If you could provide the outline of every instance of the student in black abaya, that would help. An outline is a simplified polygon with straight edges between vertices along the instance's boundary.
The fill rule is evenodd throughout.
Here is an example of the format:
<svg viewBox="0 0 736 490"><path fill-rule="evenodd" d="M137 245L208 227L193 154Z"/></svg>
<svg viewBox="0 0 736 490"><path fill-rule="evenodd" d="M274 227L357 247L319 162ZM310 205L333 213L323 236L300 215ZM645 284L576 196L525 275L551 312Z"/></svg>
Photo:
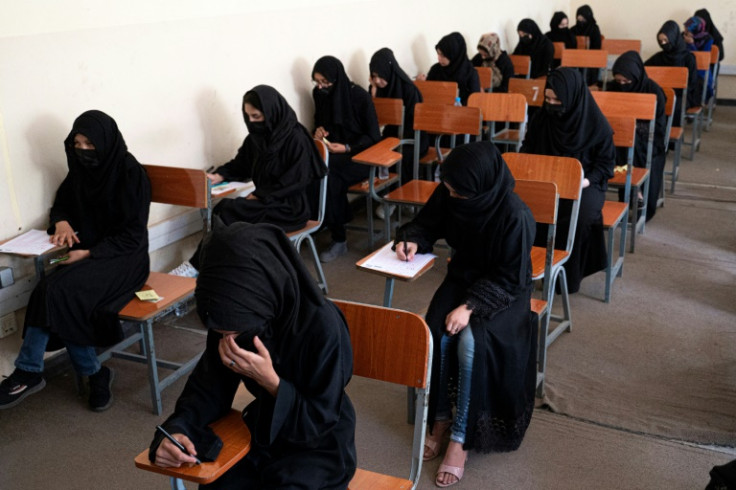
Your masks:
<svg viewBox="0 0 736 490"><path fill-rule="evenodd" d="M602 39L600 29L594 16L591 7L587 5L583 5L577 9L576 16L576 23L571 32L576 36L588 36L588 49L593 50L600 50L602 45ZM587 69L587 75L586 82L588 86L598 84L598 69Z"/></svg>
<svg viewBox="0 0 736 490"><path fill-rule="evenodd" d="M553 62L554 54L554 46L548 38L544 36L536 23L532 19L526 18L521 21L518 25L517 30L519 37L519 41L513 53L515 55L526 55L531 57L531 63L530 78L536 78L547 75Z"/></svg>
<svg viewBox="0 0 736 490"><path fill-rule="evenodd" d="M177 467L195 462L194 455L204 461L215 460L222 442L207 426L230 411L237 388L242 382L255 399L243 410L243 419L251 434L251 447L248 454L214 483L199 487L211 489L252 488L346 488L355 471L356 457L354 441L355 413L345 389L352 375L352 352L347 325L338 308L321 294L286 235L275 225L237 222L227 226L218 223L203 244L195 294L198 315L208 331L205 350L178 399L174 412L162 425L175 438L180 441L192 456L186 455L157 433L150 447L149 458L158 466Z"/></svg>
<svg viewBox="0 0 736 490"><path fill-rule="evenodd" d="M533 411L536 368L537 318L529 311L532 288L530 253L535 234L535 223L530 211L513 191L515 182L497 149L491 142L482 141L456 147L440 168L442 182L413 221L400 228L397 234L402 240L395 245L398 259L411 261L416 253L429 253L437 240L444 239L454 252L446 277L432 298L426 318L434 340L434 348L428 424L429 433L425 443L424 461L439 456L444 433L450 431L450 442L436 478L436 485L443 487L455 484L462 478L468 451L472 449L484 453L516 450L521 443ZM451 400L455 405L455 415L452 419Z"/></svg>
<svg viewBox="0 0 736 490"><path fill-rule="evenodd" d="M657 40L662 51L653 55L645 62L645 66L659 66L686 67L689 73L686 109L694 106L699 103L697 90L698 78L696 61L694 55L689 51L680 31L679 25L675 21L669 20L663 24L657 35ZM677 98L674 113L678 116L673 118L673 127L679 127L681 123L680 118L683 96L681 89L675 90Z"/></svg>
<svg viewBox="0 0 736 490"><path fill-rule="evenodd" d="M208 175L213 184L231 180L239 181L252 180L256 188L249 196L221 200L212 211L226 224L240 221L252 223L262 222L275 224L287 232L302 229L310 218L309 190L327 171L308 130L298 122L295 112L277 90L267 85L258 85L244 94L241 110L249 133L234 158ZM198 268L199 246L192 257L170 272L175 275L196 277Z"/></svg>
<svg viewBox="0 0 736 490"><path fill-rule="evenodd" d="M564 12L558 11L554 13L554 14L550 22L550 31L544 35L554 43L559 42L564 43L564 49L577 49L577 41L576 36L569 27L569 20L567 16ZM561 60L553 60L552 69L557 68L560 64Z"/></svg>
<svg viewBox="0 0 736 490"><path fill-rule="evenodd" d="M329 152L329 171L325 222L331 234L332 242L328 248L320 254L320 261L329 262L347 253L345 224L353 218L347 197L349 187L367 178L370 170L367 165L353 162L352 157L380 140L380 132L374 106L370 94L362 88L350 81L341 62L333 56L323 56L315 64L311 75L314 83L313 96L315 104L315 126L314 137L326 142Z"/></svg>
<svg viewBox="0 0 736 490"><path fill-rule="evenodd" d="M656 212L657 202L662 184L666 156L665 151L665 143L667 123L667 117L665 113L666 97L660 86L648 77L639 53L635 51L628 51L620 56L615 62L612 69L614 77L614 82L608 86L611 91L654 94L657 99L651 169L646 221L650 220ZM637 121L634 157L634 165L642 168L646 166L647 150L649 135L649 121ZM617 162L622 165L626 162L626 149L617 149ZM643 195L637 197L643 200Z"/></svg>
<svg viewBox="0 0 736 490"><path fill-rule="evenodd" d="M458 85L458 92L462 105L466 105L470 93L480 92L480 83L478 75L468 57L466 43L463 36L458 32L453 32L441 38L435 47L439 61L432 66L426 76L421 75L416 78L434 81L455 81Z"/></svg>
<svg viewBox="0 0 736 490"><path fill-rule="evenodd" d="M520 152L545 155L577 158L582 166L584 180L573 247L570 257L564 266L570 294L577 292L584 277L604 269L607 263L607 255L601 215L608 180L613 176L616 154L612 137L613 131L594 100L579 71L573 68L558 68L550 73L547 79L543 110L538 111L530 121L522 147ZM564 249L567 241L567 232L570 222L571 202L561 198L555 248Z"/></svg>
<svg viewBox="0 0 736 490"><path fill-rule="evenodd" d="M706 31L711 35L713 39L713 43L719 48L719 63L723 60L724 56L723 37L713 22L710 14L707 9L703 8L696 11L694 15L701 18L705 21L706 25Z"/></svg>
<svg viewBox="0 0 736 490"><path fill-rule="evenodd" d="M375 97L401 99L404 107L404 135L398 135L398 126L386 125L383 131L382 137L397 137L401 139L414 139L414 106L423 101L422 96L415 84L399 65L392 51L388 48L382 48L372 55L369 65L371 80L371 89ZM402 145L402 184L413 180L413 159L414 149L413 145ZM426 133L422 131L420 145L420 157L427 153L429 143Z"/></svg>
<svg viewBox="0 0 736 490"><path fill-rule="evenodd" d="M514 69L513 64L506 51L501 50L499 35L495 33L488 33L481 36L477 46L478 52L471 61L474 67L488 67L492 69L492 76L491 83L493 92L504 93L508 92L509 79L514 77Z"/></svg>
<svg viewBox="0 0 736 490"><path fill-rule="evenodd" d="M104 112L93 110L84 113L77 118L64 144L69 172L58 189L50 214L48 233L53 245L69 247L68 258L38 283L31 295L26 312L23 342L12 374L0 383L0 409L9 408L46 386L43 378L44 352L65 347L78 375L90 377L89 407L95 411L104 411L112 405L111 386L115 375L110 368L99 364L95 347L112 345L123 338L117 314L142 286L149 275L148 236L147 225L151 195L150 183L144 169L129 151L115 121Z"/></svg>

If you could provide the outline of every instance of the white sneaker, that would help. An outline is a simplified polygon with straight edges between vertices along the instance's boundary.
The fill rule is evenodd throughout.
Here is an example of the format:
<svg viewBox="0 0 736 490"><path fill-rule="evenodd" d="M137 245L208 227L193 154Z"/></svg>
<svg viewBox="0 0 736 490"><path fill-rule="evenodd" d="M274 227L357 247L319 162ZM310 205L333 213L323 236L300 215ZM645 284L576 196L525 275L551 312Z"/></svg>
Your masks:
<svg viewBox="0 0 736 490"><path fill-rule="evenodd" d="M385 213L384 209L385 209L383 205L376 207L375 212L376 217L382 220L385 220ZM389 216L392 216L396 209L396 205L391 204L393 205L389 205Z"/></svg>
<svg viewBox="0 0 736 490"><path fill-rule="evenodd" d="M197 269L193 267L189 261L185 261L173 270L169 271L169 275L174 275L183 277L196 278L199 273Z"/></svg>

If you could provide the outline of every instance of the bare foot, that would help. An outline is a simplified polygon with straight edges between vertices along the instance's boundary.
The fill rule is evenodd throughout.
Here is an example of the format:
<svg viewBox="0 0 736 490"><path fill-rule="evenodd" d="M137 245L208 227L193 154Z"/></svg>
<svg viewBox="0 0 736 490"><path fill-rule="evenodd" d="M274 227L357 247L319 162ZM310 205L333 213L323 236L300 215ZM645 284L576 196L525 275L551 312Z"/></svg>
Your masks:
<svg viewBox="0 0 736 490"><path fill-rule="evenodd" d="M451 440L448 446L442 465L464 468L468 453L467 451L463 450L462 444ZM436 477L436 483L445 486L451 485L457 483L461 479L453 474L445 472L439 472Z"/></svg>

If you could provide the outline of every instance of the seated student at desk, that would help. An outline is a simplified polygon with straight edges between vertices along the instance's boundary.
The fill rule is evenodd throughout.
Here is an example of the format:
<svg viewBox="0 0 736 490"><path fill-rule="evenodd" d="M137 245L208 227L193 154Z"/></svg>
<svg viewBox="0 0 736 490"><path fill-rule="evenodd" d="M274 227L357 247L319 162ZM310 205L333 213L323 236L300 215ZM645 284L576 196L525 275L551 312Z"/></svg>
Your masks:
<svg viewBox="0 0 736 490"><path fill-rule="evenodd" d="M477 72L468 58L465 38L458 32L453 32L441 38L435 48L437 54L438 62L434 64L426 75L422 74L415 77L419 80L456 82L458 86L458 93L462 105L467 105L467 100L471 93L480 92L480 80Z"/></svg>
<svg viewBox="0 0 736 490"><path fill-rule="evenodd" d="M95 411L104 411L112 405L111 387L115 373L98 362L95 346L109 346L123 338L117 313L143 285L149 273L148 238L147 224L151 197L150 183L144 169L129 151L115 121L103 112L92 110L79 115L64 143L69 172L57 192L50 214L50 242L58 246L68 246L67 259L37 284L31 295L26 312L23 342L12 374L0 383L0 409L13 407L46 385L42 376L45 351L65 348L78 375L89 377L89 407Z"/></svg>
<svg viewBox="0 0 736 490"><path fill-rule="evenodd" d="M530 70L530 78L536 78L547 75L552 65L554 58L554 45L547 37L543 35L536 22L531 19L527 18L521 21L518 25L517 30L519 37L519 41L513 53L515 55L523 55L530 56L531 65Z"/></svg>
<svg viewBox="0 0 736 490"><path fill-rule="evenodd" d="M491 84L493 92L504 93L508 92L509 79L514 77L514 69L513 64L506 51L501 50L499 35L495 33L488 33L481 36L477 46L478 52L472 59L471 62L475 67L486 67L491 68L492 72Z"/></svg>
<svg viewBox="0 0 736 490"><path fill-rule="evenodd" d="M228 180L253 180L256 189L246 198L224 199L212 210L226 224L240 221L252 223L262 222L275 224L287 232L301 229L310 218L311 213L308 196L312 184L325 175L326 168L308 131L298 121L295 113L288 103L276 89L266 85L259 85L244 94L242 109L244 120L249 133L234 159L218 168L207 177L215 184ZM197 277L199 246L193 256L169 273L189 277Z"/></svg>
<svg viewBox="0 0 736 490"><path fill-rule="evenodd" d="M355 472L356 456L354 441L355 413L345 389L352 375L352 352L348 329L343 316L334 304L324 298L285 234L274 225L239 223L224 226L217 218L214 230L204 241L195 295L198 315L208 331L205 351L188 380L172 414L162 426L191 453L186 455L158 433L152 442L149 457L153 463L167 468L195 462L195 456L204 461L216 458L219 440L207 426L228 412L241 381L256 399L244 409L243 418L251 434L251 449L247 455L215 482L201 488L346 488Z"/></svg>
<svg viewBox="0 0 736 490"><path fill-rule="evenodd" d="M535 234L535 222L529 209L513 191L515 181L495 145L485 141L463 145L454 149L440 168L442 182L413 221L400 228L396 235L405 241L396 243L396 253L400 260L412 260L415 253L428 253L436 240L443 238L455 252L448 266L447 276L432 298L425 318L434 338L434 349L428 422L430 429L425 445L424 460L431 460L439 455L444 433L450 431L450 442L434 483L442 487L453 485L462 478L468 450L473 449L483 453L516 450L520 445L532 414L536 379L536 316L529 311L532 288L530 254ZM456 398L454 420L451 413L451 398Z"/></svg>

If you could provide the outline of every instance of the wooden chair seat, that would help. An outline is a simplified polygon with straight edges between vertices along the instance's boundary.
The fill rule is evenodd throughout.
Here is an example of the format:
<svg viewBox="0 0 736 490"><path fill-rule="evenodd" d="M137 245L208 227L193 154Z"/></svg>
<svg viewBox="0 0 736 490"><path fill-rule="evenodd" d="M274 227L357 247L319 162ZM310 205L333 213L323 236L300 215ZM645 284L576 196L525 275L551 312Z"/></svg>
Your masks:
<svg viewBox="0 0 736 490"><path fill-rule="evenodd" d="M377 193L396 183L399 181L399 176L395 173L389 173L389 177L386 179L380 179L377 177L374 178L374 188ZM370 184L368 179L362 181L349 187L348 192L356 194L364 195L369 193Z"/></svg>
<svg viewBox="0 0 736 490"><path fill-rule="evenodd" d="M447 157L451 151L451 148L446 148L440 147L440 153L441 157L439 156L435 147L430 147L427 152L419 161L420 164L427 165L434 164L435 162L442 161L447 158Z"/></svg>
<svg viewBox="0 0 736 490"><path fill-rule="evenodd" d="M532 298L530 302L530 309L535 313L540 316L545 312L547 307L547 303L545 300L534 298Z"/></svg>
<svg viewBox="0 0 736 490"><path fill-rule="evenodd" d="M412 481L407 479L400 478L389 475L373 472L359 468L357 468L355 474L348 487L349 490L364 490L399 489L412 489Z"/></svg>
<svg viewBox="0 0 736 490"><path fill-rule="evenodd" d="M494 137L494 141L505 141L514 142L518 141L520 136L519 134L519 130L513 129L507 129L509 130L504 130L498 133Z"/></svg>
<svg viewBox="0 0 736 490"><path fill-rule="evenodd" d="M167 309L189 295L193 294L197 281L193 278L175 276L159 272L151 272L142 290L149 290L153 289L163 299L157 302L142 301L136 297L131 300L119 313L119 317L125 320L138 322L146 320Z"/></svg>
<svg viewBox="0 0 736 490"><path fill-rule="evenodd" d="M682 127L672 127L670 131L670 139L673 140L677 140L683 137L684 133L684 131Z"/></svg>
<svg viewBox="0 0 736 490"><path fill-rule="evenodd" d="M424 205L440 183L430 181L418 180L412 180L399 188L386 194L385 199L386 201L410 205Z"/></svg>
<svg viewBox="0 0 736 490"><path fill-rule="evenodd" d="M189 467L171 468L160 467L151 463L148 457L149 449L143 451L135 457L135 466L141 469L200 484L207 484L213 482L229 469L249 452L251 441L251 436L248 428L243 421L241 413L236 410L231 410L228 414L210 425L213 430L222 440L223 446L216 460L212 462L207 462Z"/></svg>
<svg viewBox="0 0 736 490"><path fill-rule="evenodd" d="M607 229L616 226L623 218L627 209L627 204L622 202L609 201L605 201L602 209L603 221L603 226Z"/></svg>
<svg viewBox="0 0 736 490"><path fill-rule="evenodd" d="M286 233L287 237L291 238L292 237L297 236L304 233L309 233L321 226L321 222L316 220L308 220L305 226L301 229Z"/></svg>
<svg viewBox="0 0 736 490"><path fill-rule="evenodd" d="M546 252L545 247L537 246L533 246L531 251L532 269L532 279L535 280L540 279L544 276L545 262L545 254ZM553 255L552 266L560 263L567 258L570 254L564 250L555 249Z"/></svg>
<svg viewBox="0 0 736 490"><path fill-rule="evenodd" d="M704 107L700 106L695 106L697 107L692 107L687 109L686 112L686 116L691 117L693 117L701 114Z"/></svg>
<svg viewBox="0 0 736 490"><path fill-rule="evenodd" d="M649 175L649 170L645 168L635 167L632 169L631 184L632 188L635 187L641 187L648 177ZM614 175L614 177L608 180L608 184L617 187L621 187L625 186L626 174L624 173L619 173Z"/></svg>

